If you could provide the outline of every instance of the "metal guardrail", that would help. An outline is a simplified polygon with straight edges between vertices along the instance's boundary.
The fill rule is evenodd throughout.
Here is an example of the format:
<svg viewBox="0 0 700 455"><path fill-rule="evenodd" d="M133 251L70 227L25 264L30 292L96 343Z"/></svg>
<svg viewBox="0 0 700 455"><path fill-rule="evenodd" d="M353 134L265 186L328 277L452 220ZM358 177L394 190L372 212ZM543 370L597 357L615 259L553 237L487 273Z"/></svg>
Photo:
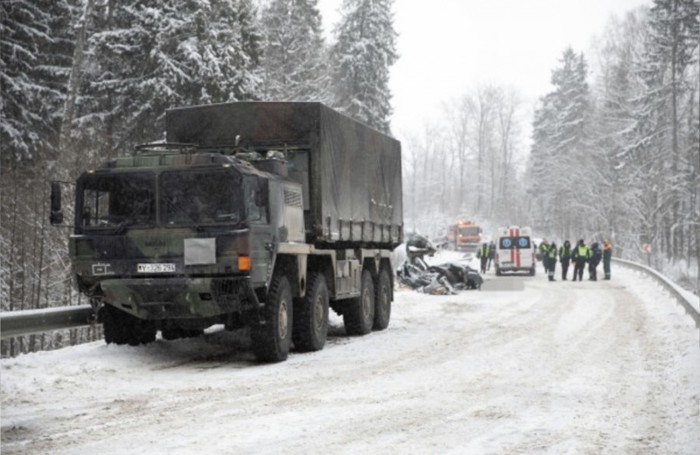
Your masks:
<svg viewBox="0 0 700 455"><path fill-rule="evenodd" d="M90 305L81 305L79 306L59 307L19 311L4 312L0 312L0 337L4 339L17 336L26 335L54 330L74 328L94 324L94 311Z"/></svg>
<svg viewBox="0 0 700 455"><path fill-rule="evenodd" d="M620 264L646 273L652 276L672 294L685 309L686 313L689 314L695 323L696 327L700 329L700 313L679 289L677 285L672 282L666 277L650 267L637 263L623 259L613 258L613 261Z"/></svg>
<svg viewBox="0 0 700 455"><path fill-rule="evenodd" d="M7 338L55 330L73 328L95 324L94 312L90 305L79 305L81 306L60 307L20 311L0 312L0 338ZM697 328L700 328L700 314L681 292L678 287L667 278L651 268L634 262L621 259L613 258L616 263L639 270L651 275L675 297L693 319Z"/></svg>

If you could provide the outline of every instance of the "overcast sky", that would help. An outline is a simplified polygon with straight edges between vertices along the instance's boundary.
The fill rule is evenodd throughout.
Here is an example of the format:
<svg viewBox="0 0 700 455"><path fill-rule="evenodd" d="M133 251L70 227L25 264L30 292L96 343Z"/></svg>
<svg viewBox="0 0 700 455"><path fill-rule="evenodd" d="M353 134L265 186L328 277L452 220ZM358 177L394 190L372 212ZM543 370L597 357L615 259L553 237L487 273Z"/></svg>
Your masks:
<svg viewBox="0 0 700 455"><path fill-rule="evenodd" d="M518 89L529 106L534 106L537 99L549 91L551 70L556 66L565 48L571 45L576 52L584 52L587 57L594 35L601 35L611 14L621 17L628 11L642 5L650 6L653 0L394 0L395 28L399 35L397 45L400 58L392 69L390 85L393 96L392 130L399 138L412 129L422 129L424 124L439 114L444 102L482 84L506 85ZM319 0L319 7L323 16L325 29L329 35L338 18L338 10L343 0Z"/></svg>

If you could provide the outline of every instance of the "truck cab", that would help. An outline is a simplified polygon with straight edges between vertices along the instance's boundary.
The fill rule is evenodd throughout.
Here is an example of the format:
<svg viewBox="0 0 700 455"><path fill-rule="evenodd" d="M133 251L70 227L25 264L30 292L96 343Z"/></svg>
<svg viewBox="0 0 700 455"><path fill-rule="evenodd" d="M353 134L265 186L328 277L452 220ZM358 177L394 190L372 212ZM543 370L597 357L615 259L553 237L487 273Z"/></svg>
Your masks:
<svg viewBox="0 0 700 455"><path fill-rule="evenodd" d="M255 318L259 309L258 294L262 296L270 282L274 256L271 247L274 241L304 242L305 234L301 204L285 204L285 200L301 199L301 185L259 170L247 162L219 153L201 153L186 147L158 144L131 157L118 158L96 169L84 172L77 180L74 231L69 240L73 269L78 288L90 297L109 304L103 308L107 341L132 343L150 341L158 328L167 339L183 333L197 333L216 322L237 328ZM130 316L139 320L138 337L119 329ZM115 316L121 323L111 324Z"/></svg>
<svg viewBox="0 0 700 455"><path fill-rule="evenodd" d="M482 228L474 222L469 220L460 220L449 227L448 232L449 241L453 246L455 251L476 252L481 241L482 237Z"/></svg>

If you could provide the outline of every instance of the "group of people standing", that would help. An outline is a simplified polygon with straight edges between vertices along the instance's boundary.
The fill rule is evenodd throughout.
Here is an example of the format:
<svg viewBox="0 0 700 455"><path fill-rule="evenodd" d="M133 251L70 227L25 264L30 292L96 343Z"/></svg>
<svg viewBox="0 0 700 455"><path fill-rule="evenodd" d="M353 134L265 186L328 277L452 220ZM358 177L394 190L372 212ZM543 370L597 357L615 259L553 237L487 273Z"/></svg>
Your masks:
<svg viewBox="0 0 700 455"><path fill-rule="evenodd" d="M605 278L607 281L611 278L610 264L612 255L612 244L606 239L602 247L596 242L592 243L590 247L586 245L583 239L579 240L576 245L572 247L569 240L565 240L562 246L558 248L555 242L549 243L545 238L539 247L544 267L550 281L555 281L555 271L557 260L561 263L562 273L562 280L567 280L567 275L570 264L574 266L572 281L582 281L585 267L588 263L589 280L597 281L597 267L602 259Z"/></svg>

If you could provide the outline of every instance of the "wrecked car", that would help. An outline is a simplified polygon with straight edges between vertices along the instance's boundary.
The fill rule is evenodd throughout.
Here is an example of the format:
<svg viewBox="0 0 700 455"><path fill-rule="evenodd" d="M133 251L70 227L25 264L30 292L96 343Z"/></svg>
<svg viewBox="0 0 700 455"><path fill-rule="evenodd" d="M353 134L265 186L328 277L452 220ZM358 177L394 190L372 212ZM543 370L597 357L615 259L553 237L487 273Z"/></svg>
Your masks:
<svg viewBox="0 0 700 455"><path fill-rule="evenodd" d="M439 295L454 294L461 290L480 289L483 283L483 279L478 271L465 264L455 262L436 265L428 265L424 259L425 255L431 256L435 253L436 249L428 239L416 234L410 236L406 244L407 259L397 271L397 275L399 282L420 292Z"/></svg>

